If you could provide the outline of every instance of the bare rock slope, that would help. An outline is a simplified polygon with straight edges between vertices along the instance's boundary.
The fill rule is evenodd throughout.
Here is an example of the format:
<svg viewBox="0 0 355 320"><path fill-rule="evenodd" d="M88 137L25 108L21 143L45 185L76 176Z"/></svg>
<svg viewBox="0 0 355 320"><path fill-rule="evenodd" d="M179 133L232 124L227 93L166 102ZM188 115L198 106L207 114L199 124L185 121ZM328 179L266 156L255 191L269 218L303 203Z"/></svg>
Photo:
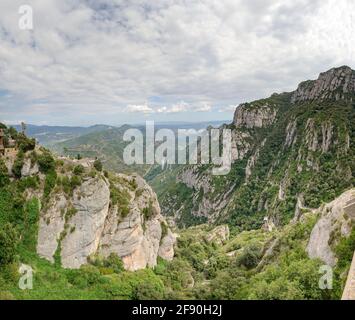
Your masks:
<svg viewBox="0 0 355 320"><path fill-rule="evenodd" d="M122 258L126 270L133 270L156 266L158 256L168 260L173 259L175 237L168 227L160 212L160 208L155 194L141 177L120 174L107 178L98 172L95 176L84 175L81 185L75 188L69 195L58 187L52 192L48 201L42 210L40 220L37 251L39 255L52 262L59 256L63 266L67 268L77 268L88 262L88 258L96 255L106 257L113 253Z"/></svg>

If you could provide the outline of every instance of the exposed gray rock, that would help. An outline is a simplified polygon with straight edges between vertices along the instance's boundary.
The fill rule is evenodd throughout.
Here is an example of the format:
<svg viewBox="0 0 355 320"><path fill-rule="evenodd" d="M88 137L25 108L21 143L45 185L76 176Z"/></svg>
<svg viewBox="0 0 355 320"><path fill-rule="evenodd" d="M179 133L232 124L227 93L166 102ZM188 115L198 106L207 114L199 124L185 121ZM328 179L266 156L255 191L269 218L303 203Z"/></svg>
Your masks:
<svg viewBox="0 0 355 320"><path fill-rule="evenodd" d="M254 127L260 128L269 126L275 121L276 117L276 109L270 105L266 104L262 106L255 107L252 105L246 104L242 104L238 106L235 112L233 122L236 127L256 128Z"/></svg>
<svg viewBox="0 0 355 320"><path fill-rule="evenodd" d="M35 163L32 167L31 159L27 158L24 161L24 163L21 171L21 175L22 177L26 177L35 175L39 173L39 168L37 163Z"/></svg>
<svg viewBox="0 0 355 320"><path fill-rule="evenodd" d="M86 181L74 192L73 205L77 212L68 222L68 227L69 231L61 243L61 257L62 265L67 268L78 268L87 262L87 257L93 254L97 251L104 225L108 212L110 197L110 193L108 184L105 180L97 178ZM75 228L74 232L70 232L71 228Z"/></svg>
<svg viewBox="0 0 355 320"><path fill-rule="evenodd" d="M301 83L298 88L294 93L291 99L293 103L301 102L309 100L319 99L323 100L328 99L334 99L338 100L347 98L347 94L355 92L355 72L351 68L343 66L345 67L334 68L326 72L320 74L318 79L314 81L306 81Z"/></svg>
<svg viewBox="0 0 355 320"><path fill-rule="evenodd" d="M140 189L144 190L142 194L132 200L130 204L130 212L122 221L116 208L111 209L107 219L100 243L99 253L106 257L111 253L117 253L122 259L126 269L131 271L144 268L147 266L152 267L156 265L157 257L160 251L169 254L169 260L173 257L174 253L173 248L175 242L175 238L161 239L162 233L162 223L166 223L160 212L160 208L155 195L151 188L145 183L143 179L136 177L136 181ZM155 214L149 220L145 220L142 211L149 206L152 206L152 210ZM168 236L172 232L168 229Z"/></svg>
<svg viewBox="0 0 355 320"><path fill-rule="evenodd" d="M51 195L48 205L42 211L40 219L37 251L39 255L53 262L55 253L60 249L60 253L62 265L67 268L78 268L87 262L88 257L95 255L106 257L113 252L121 257L127 270L136 270L156 265L158 255L165 259L172 260L174 253L174 246L176 239L169 229L167 234L162 240L162 223L166 224L165 220L160 213L160 208L155 194L142 178L135 176L128 176L119 174L115 183L115 187L125 191L130 197L128 214L123 218L116 205L110 205L110 182L100 175L94 178L89 177L85 178L81 186L75 189L73 196L69 197L58 191ZM149 215L145 216L144 212L149 206ZM136 188L132 188L133 178L136 184Z"/></svg>
<svg viewBox="0 0 355 320"><path fill-rule="evenodd" d="M206 237L206 240L209 242L214 242L217 244L221 245L223 244L229 239L230 233L228 225L222 225L215 228L211 231L210 231Z"/></svg>
<svg viewBox="0 0 355 320"><path fill-rule="evenodd" d="M158 255L162 258L168 261L170 261L173 259L174 255L174 245L176 242L176 235L173 234L169 228L168 233L162 240L159 249Z"/></svg>
<svg viewBox="0 0 355 320"><path fill-rule="evenodd" d="M252 173L252 169L253 169L256 163L259 158L260 153L260 149L265 145L266 139L264 139L261 143L260 147L258 148L257 149L253 155L248 159L247 165L245 170L246 180L248 180Z"/></svg>
<svg viewBox="0 0 355 320"><path fill-rule="evenodd" d="M288 147L289 147L295 143L296 139L297 121L295 120L288 123L286 130L286 135L285 146Z"/></svg>
<svg viewBox="0 0 355 320"><path fill-rule="evenodd" d="M351 219L344 214L344 207L353 199L355 199L355 188L344 193L339 197L316 212L321 215L313 229L310 238L307 248L308 255L312 258L318 258L333 267L336 263L336 258L332 248L334 245L333 238L336 232L340 234L336 236L349 236L351 229Z"/></svg>
<svg viewBox="0 0 355 320"><path fill-rule="evenodd" d="M54 263L54 255L58 247L58 243L62 232L63 232L65 223L64 214L66 209L68 205L65 195L61 193L52 198L49 203L48 208L40 217L39 226L37 246L37 253L42 257Z"/></svg>
<svg viewBox="0 0 355 320"><path fill-rule="evenodd" d="M240 131L238 129L232 131L232 143L231 148L232 158L232 162L235 162L236 160L240 160L244 159L250 150L251 148L251 144L250 142L251 138L250 134L246 132Z"/></svg>

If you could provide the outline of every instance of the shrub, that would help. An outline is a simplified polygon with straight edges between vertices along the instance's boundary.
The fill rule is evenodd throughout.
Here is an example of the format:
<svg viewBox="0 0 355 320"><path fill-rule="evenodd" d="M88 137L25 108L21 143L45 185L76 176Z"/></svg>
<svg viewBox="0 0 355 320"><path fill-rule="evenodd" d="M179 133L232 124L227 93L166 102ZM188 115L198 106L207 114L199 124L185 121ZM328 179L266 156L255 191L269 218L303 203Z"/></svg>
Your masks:
<svg viewBox="0 0 355 320"><path fill-rule="evenodd" d="M137 300L162 300L164 295L164 287L160 286L155 283L146 281L146 282L139 283L135 289L134 298Z"/></svg>
<svg viewBox="0 0 355 320"><path fill-rule="evenodd" d="M123 271L124 271L124 266L122 260L117 254L111 253L107 259L103 262L104 267L113 269L115 273L119 273Z"/></svg>
<svg viewBox="0 0 355 320"><path fill-rule="evenodd" d="M260 248L259 248L255 246L247 246L243 251L241 255L237 257L236 262L237 266L243 266L248 269L252 269L252 268L256 267L260 259Z"/></svg>
<svg viewBox="0 0 355 320"><path fill-rule="evenodd" d="M0 160L0 188L5 186L10 183L9 177L8 170L3 160L1 158Z"/></svg>
<svg viewBox="0 0 355 320"><path fill-rule="evenodd" d="M48 173L49 171L53 171L55 168L55 161L51 154L49 152L45 152L38 156L38 162L39 168L42 173Z"/></svg>
<svg viewBox="0 0 355 320"><path fill-rule="evenodd" d="M13 165L12 170L13 173L16 178L21 178L21 171L24 164L24 153L21 151L19 151L17 155Z"/></svg>
<svg viewBox="0 0 355 320"><path fill-rule="evenodd" d="M80 177L75 175L75 176L72 177L70 181L71 190L73 190L77 187L81 185L82 181Z"/></svg>
<svg viewBox="0 0 355 320"><path fill-rule="evenodd" d="M103 170L103 166L100 160L96 160L94 163L94 167L97 171L101 172Z"/></svg>
<svg viewBox="0 0 355 320"><path fill-rule="evenodd" d="M161 241L166 235L167 237L168 231L168 227L166 223L165 222L161 222L161 230L162 228Z"/></svg>
<svg viewBox="0 0 355 320"><path fill-rule="evenodd" d="M44 197L45 199L48 198L51 192L55 186L56 185L57 175L55 171L54 171L47 173L45 180L44 193Z"/></svg>
<svg viewBox="0 0 355 320"><path fill-rule="evenodd" d="M82 165L78 165L74 167L73 173L78 176L79 176L83 174L85 170L83 166Z"/></svg>
<svg viewBox="0 0 355 320"><path fill-rule="evenodd" d="M18 241L18 235L16 231L13 226L9 223L4 224L6 225L0 226L0 264L1 266L9 264L13 262L15 258L16 253L16 249Z"/></svg>
<svg viewBox="0 0 355 320"><path fill-rule="evenodd" d="M30 151L35 149L35 145L36 145L35 139L31 139L26 136L22 133L19 133L16 138L19 149L23 152L25 152Z"/></svg>
<svg viewBox="0 0 355 320"><path fill-rule="evenodd" d="M148 207L145 207L143 210L143 214L145 218L145 220L149 220L152 216L153 217L155 212L154 211L152 201L150 201Z"/></svg>

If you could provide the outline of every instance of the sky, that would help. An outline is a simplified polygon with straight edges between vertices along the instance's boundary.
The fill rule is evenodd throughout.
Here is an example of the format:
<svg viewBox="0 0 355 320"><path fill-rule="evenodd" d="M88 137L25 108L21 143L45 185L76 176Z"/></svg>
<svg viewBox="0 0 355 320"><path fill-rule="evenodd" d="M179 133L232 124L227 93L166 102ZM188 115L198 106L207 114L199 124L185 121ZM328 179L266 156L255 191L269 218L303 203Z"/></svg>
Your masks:
<svg viewBox="0 0 355 320"><path fill-rule="evenodd" d="M232 119L234 110L240 103L266 97L273 93L295 90L300 81L317 78L319 73L340 65L348 65L354 69L355 29L355 1L349 0L151 0L0 0L0 122L15 123L23 121L34 124L59 125L76 125L140 123L146 120L163 121L204 121ZM25 15L18 10L25 3L33 9L33 30L24 30L19 25L19 21Z"/></svg>

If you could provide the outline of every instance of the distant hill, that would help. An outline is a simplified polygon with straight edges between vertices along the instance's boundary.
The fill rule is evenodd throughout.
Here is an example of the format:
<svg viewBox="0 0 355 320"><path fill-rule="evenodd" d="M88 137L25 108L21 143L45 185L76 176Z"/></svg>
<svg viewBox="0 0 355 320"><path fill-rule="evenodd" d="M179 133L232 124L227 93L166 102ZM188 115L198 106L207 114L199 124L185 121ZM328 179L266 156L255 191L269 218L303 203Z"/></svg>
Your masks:
<svg viewBox="0 0 355 320"><path fill-rule="evenodd" d="M96 125L88 127L84 127L56 126L40 126L28 124L30 125L27 125L26 134L31 137L35 138L41 145L49 146L55 143L71 139L90 133L105 130L112 128L111 126L105 125ZM21 125L12 126L21 132Z"/></svg>
<svg viewBox="0 0 355 320"><path fill-rule="evenodd" d="M128 143L123 141L123 133L129 128L136 128L140 129L144 135L145 129L144 125L139 125L133 126L125 125L120 127L104 127L100 132L99 130L90 132L67 140L54 143L49 146L52 151L58 154L68 156L75 157L79 155L83 157L98 158L102 161L106 169L118 172L124 172L129 173L136 172L141 175L145 175L151 167L150 165L139 165L127 166L123 161L123 152L125 147ZM204 129L210 126L219 127L222 123L222 121L214 121L210 122L193 123L185 122L177 122L155 123L155 129L158 130L164 128L172 130L176 132L179 129L192 129L199 130Z"/></svg>

